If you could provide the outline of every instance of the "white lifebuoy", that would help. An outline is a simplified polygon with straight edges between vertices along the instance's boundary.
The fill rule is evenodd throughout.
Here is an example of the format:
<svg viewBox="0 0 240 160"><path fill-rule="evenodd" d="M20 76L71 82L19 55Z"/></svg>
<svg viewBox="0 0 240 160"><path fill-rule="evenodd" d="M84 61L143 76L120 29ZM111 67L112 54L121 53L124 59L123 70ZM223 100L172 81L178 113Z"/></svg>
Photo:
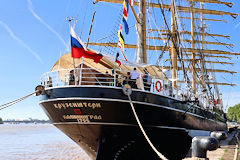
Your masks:
<svg viewBox="0 0 240 160"><path fill-rule="evenodd" d="M156 81L155 86L156 89L159 93L162 89L162 85L160 81ZM160 89L158 86L158 82L160 85Z"/></svg>

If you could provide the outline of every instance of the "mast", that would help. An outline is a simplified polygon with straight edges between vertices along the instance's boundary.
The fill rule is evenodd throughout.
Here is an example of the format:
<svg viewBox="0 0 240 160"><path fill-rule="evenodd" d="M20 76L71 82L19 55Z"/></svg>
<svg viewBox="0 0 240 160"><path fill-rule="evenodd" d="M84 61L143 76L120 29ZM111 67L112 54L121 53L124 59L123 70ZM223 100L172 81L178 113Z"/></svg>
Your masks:
<svg viewBox="0 0 240 160"><path fill-rule="evenodd" d="M203 90L207 89L206 88L206 84L205 79L206 81L205 77L206 75L205 68L204 64L205 66L205 58L203 53L201 51L200 55L201 59L200 63L201 63L202 76L201 80L202 82ZM203 44L204 38L204 31L205 31L203 19L203 13L201 13L201 31L199 32L203 33L201 35L201 42L202 40L201 46L201 50L205 49L204 48L204 42ZM204 9L204 3L202 2L200 2L200 8L203 9Z"/></svg>
<svg viewBox="0 0 240 160"><path fill-rule="evenodd" d="M133 12L135 18L137 22L136 26L138 38L137 44L125 44L125 48L133 49L137 49L137 62L142 63L147 63L147 50L169 51L171 62L171 66L163 66L163 70L164 69L172 70L173 87L176 87L177 72L183 69L187 70L192 72L193 78L192 82L193 88L196 92L196 72L200 72L203 76L202 83L205 88L210 88L208 84L213 84L204 76L209 72L229 73L233 74L237 72L227 70L206 68L206 63L233 64L226 61L218 61L220 60L212 61L211 59L205 62L204 58L208 57L212 58L231 59L230 55L231 56L235 56L240 55L240 53L236 53L232 51L219 50L213 49L206 49L205 44L229 46L233 46L232 44L224 43L217 41L211 41L203 40L207 37L221 37L229 39L231 36L212 33L208 33L204 28L203 21L209 21L228 22L216 16L222 16L227 15L235 18L239 15L231 12L221 11L223 10L205 9L203 4L207 3L219 5L225 5L230 7L234 4L230 2L224 2L221 0L187 0L190 5L179 6L174 4L175 0L171 0L171 4L162 4L156 3L146 2L146 0L139 0L134 2L134 7L139 7L139 12L137 16L135 12L133 6L130 6ZM146 11L146 7L150 7L157 8L166 9L171 11L171 31L162 29L147 29L149 32L155 31L162 32L163 37L146 37ZM188 13L190 16L182 17L177 17L180 18L187 19L191 20L191 31L180 31L179 34L190 35L186 38L180 39L181 42L191 43L191 48L185 48L187 47L178 48L180 47L177 40L177 33L176 35L177 27L175 13L176 11L181 12ZM191 59L181 59L184 61L190 61L193 63L191 68L185 67L186 68L181 68L177 66L177 51L178 49L185 53L181 55L189 57L191 55ZM172 41L171 46L164 46L146 45L146 39L159 39L166 40L168 35L171 35L171 39ZM117 43L113 43L109 42L105 43L100 43L90 42L87 44L94 46L117 47ZM99 2L113 3L122 4L124 0L95 0L95 4ZM200 32L194 31L194 23L199 20L202 22L201 28ZM215 82L214 85L231 85L233 84L219 83ZM200 2L201 6L196 8L194 4L196 2ZM214 16L214 17L210 19L203 16L205 15ZM200 49L195 48L195 44L200 44ZM200 63L200 67L196 69L196 64ZM196 17L195 14L200 14L202 17ZM196 39L196 36L200 36L200 40ZM188 37L192 37L189 40Z"/></svg>
<svg viewBox="0 0 240 160"><path fill-rule="evenodd" d="M191 17L191 36L192 40L191 38L192 42L191 41L192 45L192 48L195 48L194 35L194 14L193 10L194 6L194 2L192 1L190 1ZM195 59L195 53L192 52L192 87L195 93L196 91L196 74L195 67L196 69L195 62L196 64Z"/></svg>
<svg viewBox="0 0 240 160"><path fill-rule="evenodd" d="M177 78L177 54L176 49L174 44L178 44L175 42L177 42L176 35L176 31L175 14L175 9L174 7L175 3L174 5L175 0L171 0L171 30L172 42L170 50L171 50L172 64L172 81L173 79L172 87L176 88L177 86L176 80Z"/></svg>
<svg viewBox="0 0 240 160"><path fill-rule="evenodd" d="M137 60L135 60L139 63L147 63L146 45L146 4L145 0L139 0L139 12L138 17L140 21L140 23L137 22L136 25L137 35Z"/></svg>
<svg viewBox="0 0 240 160"><path fill-rule="evenodd" d="M215 98L219 99L220 98L219 95L220 95L218 87L215 83L214 85L215 95L216 97ZM212 72L213 80L216 84L216 76L214 72ZM211 65L212 69L214 66L212 63Z"/></svg>

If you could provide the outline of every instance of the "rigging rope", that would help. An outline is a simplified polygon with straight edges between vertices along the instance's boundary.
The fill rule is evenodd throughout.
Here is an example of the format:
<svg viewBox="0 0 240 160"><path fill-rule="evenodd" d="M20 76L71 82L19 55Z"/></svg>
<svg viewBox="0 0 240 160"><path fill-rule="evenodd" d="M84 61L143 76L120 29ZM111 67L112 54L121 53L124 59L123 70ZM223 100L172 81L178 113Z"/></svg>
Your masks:
<svg viewBox="0 0 240 160"><path fill-rule="evenodd" d="M122 7L119 12L117 19L115 22L115 24L111 30L110 33L111 34L96 41L100 41L100 44L101 42L102 44L101 40L102 42L104 39L105 43L110 43L108 44L110 45L100 46L99 47L99 48L103 48L103 50L107 53L111 55L115 55L115 54L117 50L119 48L112 45L109 44L114 43L118 42L118 38L114 36L118 34L119 24L120 24L122 19L123 7Z"/></svg>
<svg viewBox="0 0 240 160"><path fill-rule="evenodd" d="M151 13L150 13L149 9L147 9L148 17L148 24L151 30L152 28L152 26L150 21L151 17ZM154 38L153 41L155 49L155 53L157 54L158 53L157 49L156 45L157 47L156 42L156 41ZM150 32L148 33L150 37L150 34L151 34L153 38L154 36L153 32ZM153 55L152 53L149 57L150 60L150 62ZM148 43L150 46L150 38L148 39ZM158 28L157 25L156 28ZM161 38L163 38L162 36ZM165 44L165 41L164 42Z"/></svg>
<svg viewBox="0 0 240 160"><path fill-rule="evenodd" d="M83 22L82 20L82 25L80 33L80 37L82 37L82 35L84 28L85 21L87 13L89 7L87 6L89 6L89 2L87 2L85 8L86 6L84 13ZM94 6L95 8L95 5Z"/></svg>
<svg viewBox="0 0 240 160"><path fill-rule="evenodd" d="M185 70L185 68L184 64L181 59L179 53L182 55L181 49L180 52L178 47L177 47L175 42L174 41L172 36L171 35L171 40L174 47L176 51L177 55L180 60L180 62L182 66L185 80L189 83L190 81ZM161 4L159 0L158 0L158 4L160 9L161 9L161 12L163 16L166 27L167 27L168 33L171 33L169 26L168 26L164 11L163 6L163 1L161 0ZM178 33L177 29L176 32ZM177 25L177 22L176 23Z"/></svg>
<svg viewBox="0 0 240 160"><path fill-rule="evenodd" d="M151 147L158 156L163 160L169 160L157 150L151 142L144 129L143 128L141 123L138 117L134 107L129 93L127 94L130 102L131 107L137 122L139 127L140 127L141 130L145 138Z"/></svg>
<svg viewBox="0 0 240 160"><path fill-rule="evenodd" d="M161 60L163 56L163 52L164 53L167 46L171 37L168 33L167 37L168 35L167 42L165 40L161 32L160 31L160 30L157 25L156 20L157 19L152 17L152 16L150 12L149 11L148 9L148 13L150 18L148 19L152 19L154 23L155 27L156 25L158 35L160 36L165 44L163 49L157 60L156 65L159 65ZM155 14L153 9L153 12L155 18ZM156 49L156 44L155 47Z"/></svg>
<svg viewBox="0 0 240 160"><path fill-rule="evenodd" d="M36 91L31 93L18 99L14 100L4 104L0 105L0 110L2 110L11 106L22 101L27 98L38 92L41 92L38 90Z"/></svg>

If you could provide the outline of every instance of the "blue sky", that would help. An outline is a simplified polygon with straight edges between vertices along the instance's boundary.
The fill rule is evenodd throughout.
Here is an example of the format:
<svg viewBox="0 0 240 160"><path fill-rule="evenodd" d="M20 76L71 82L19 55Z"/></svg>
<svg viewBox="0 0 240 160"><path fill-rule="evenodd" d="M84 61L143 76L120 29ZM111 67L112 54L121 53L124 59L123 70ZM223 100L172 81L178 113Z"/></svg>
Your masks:
<svg viewBox="0 0 240 160"><path fill-rule="evenodd" d="M66 53L69 48L69 27L65 17L77 17L76 33L81 37L82 41L86 42L93 13L96 9L96 15L91 36L89 41L95 41L107 35L111 34L112 29L117 24L121 7L121 5L108 4L104 3L100 3L93 5L91 0L67 0L63 1L55 0L1 0L0 11L0 98L0 104L19 98L34 91L35 87L40 83L40 78L43 73L50 71L60 55ZM7 109L0 111L0 116L4 119L13 118L17 118L21 119L29 117L43 119L48 119L38 104L39 97L31 97ZM238 17L235 21L230 16L220 17L230 22L228 24L216 23L209 25L214 29L214 33L232 35L230 42L235 44L234 52L240 52L239 44L240 28L238 25L240 21ZM225 87L219 86L220 90L223 92L225 104L230 106L240 102L239 86L235 87ZM235 75L225 75L220 77L222 82L228 82L224 79L234 83L239 83L239 78L240 72ZM240 1L234 0L235 6L231 9L222 6L222 8L239 14L240 8ZM231 60L237 63L233 66L226 66L226 69L240 71L240 66L238 57ZM133 28L125 39L134 43L136 39L130 39L137 31ZM135 21L131 12L128 20L129 26L133 26ZM127 55L131 58L133 55Z"/></svg>

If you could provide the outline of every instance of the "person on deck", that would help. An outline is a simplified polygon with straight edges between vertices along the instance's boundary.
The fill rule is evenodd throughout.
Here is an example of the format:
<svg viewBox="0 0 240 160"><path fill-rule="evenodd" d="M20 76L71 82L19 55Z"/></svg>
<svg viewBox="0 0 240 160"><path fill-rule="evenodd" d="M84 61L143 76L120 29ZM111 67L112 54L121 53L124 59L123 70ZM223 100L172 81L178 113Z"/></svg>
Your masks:
<svg viewBox="0 0 240 160"><path fill-rule="evenodd" d="M145 69L144 72L143 83L144 81L144 90L146 90L150 91L151 84L152 82L152 78L148 73L147 69Z"/></svg>
<svg viewBox="0 0 240 160"><path fill-rule="evenodd" d="M69 76L69 85L75 85L75 81L74 70L71 70Z"/></svg>
<svg viewBox="0 0 240 160"><path fill-rule="evenodd" d="M111 86L111 75L107 72L109 71L106 71L105 76L105 84L103 85Z"/></svg>
<svg viewBox="0 0 240 160"><path fill-rule="evenodd" d="M131 78L130 72L127 72L127 76L125 76L123 81L123 85L127 84L131 84L129 83L130 81L130 76Z"/></svg>
<svg viewBox="0 0 240 160"><path fill-rule="evenodd" d="M135 67L134 69L130 74L131 84L130 84L133 88L137 88L136 81L138 77L139 79L139 74L136 69Z"/></svg>
<svg viewBox="0 0 240 160"><path fill-rule="evenodd" d="M52 77L50 76L48 76L47 79L47 87L53 87L52 81Z"/></svg>

